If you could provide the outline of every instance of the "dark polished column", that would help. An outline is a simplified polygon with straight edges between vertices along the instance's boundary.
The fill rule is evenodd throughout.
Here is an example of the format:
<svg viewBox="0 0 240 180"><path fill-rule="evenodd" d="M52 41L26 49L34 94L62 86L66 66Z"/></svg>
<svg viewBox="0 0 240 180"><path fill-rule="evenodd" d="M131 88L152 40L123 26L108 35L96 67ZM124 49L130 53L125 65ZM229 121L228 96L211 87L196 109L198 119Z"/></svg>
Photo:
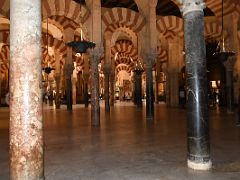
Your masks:
<svg viewBox="0 0 240 180"><path fill-rule="evenodd" d="M134 73L135 77L135 86L134 97L134 101L137 106L138 107L142 107L142 75L143 71L141 70L136 70L134 71L135 75Z"/></svg>
<svg viewBox="0 0 240 180"><path fill-rule="evenodd" d="M105 106L105 110L106 112L110 112L109 96L109 78L111 70L110 67L104 67L104 92Z"/></svg>
<svg viewBox="0 0 240 180"><path fill-rule="evenodd" d="M88 108L89 103L88 92L88 86L89 74L88 73L84 73L83 75L84 83L84 91L83 89L84 97L84 103L86 108Z"/></svg>
<svg viewBox="0 0 240 180"><path fill-rule="evenodd" d="M146 56L146 62L145 60L146 66L146 117L148 120L152 120L154 117L154 102L153 85L153 81L152 68L155 61L155 54L152 52L148 52Z"/></svg>
<svg viewBox="0 0 240 180"><path fill-rule="evenodd" d="M67 110L70 111L72 110L72 75L74 67L73 64L65 64L65 70L64 68L66 75L66 87L67 103Z"/></svg>
<svg viewBox="0 0 240 180"><path fill-rule="evenodd" d="M227 109L228 113L232 113L234 112L233 101L233 69L235 61L235 58L231 57L229 57L224 63L224 65L226 69L226 84L227 100Z"/></svg>
<svg viewBox="0 0 240 180"><path fill-rule="evenodd" d="M115 73L113 69L112 70L110 78L110 106L114 106L115 96Z"/></svg>
<svg viewBox="0 0 240 180"><path fill-rule="evenodd" d="M100 112L99 95L99 76L98 65L100 61L101 52L102 51L96 48L94 50L90 51L91 72L92 85L91 92L91 122L92 126L100 126Z"/></svg>
<svg viewBox="0 0 240 180"><path fill-rule="evenodd" d="M188 159L188 167L193 169L202 170L206 170L210 169L212 165L210 157L210 153L208 112L208 96L207 83L206 60L205 44L204 35L204 13L203 11L204 5L203 1L199 0L184 0L183 5L184 29L185 50L186 56L187 96L188 101L187 106L188 106L187 117L187 125Z"/></svg>
<svg viewBox="0 0 240 180"><path fill-rule="evenodd" d="M28 0L10 0L11 7L10 16L11 19L10 24L11 25L10 32L10 92L10 125L9 132L10 138L10 180L44 180L44 163L43 132L42 105L42 88L41 70L42 54L41 39L42 33L41 4L41 0L36 0L32 1Z"/></svg>

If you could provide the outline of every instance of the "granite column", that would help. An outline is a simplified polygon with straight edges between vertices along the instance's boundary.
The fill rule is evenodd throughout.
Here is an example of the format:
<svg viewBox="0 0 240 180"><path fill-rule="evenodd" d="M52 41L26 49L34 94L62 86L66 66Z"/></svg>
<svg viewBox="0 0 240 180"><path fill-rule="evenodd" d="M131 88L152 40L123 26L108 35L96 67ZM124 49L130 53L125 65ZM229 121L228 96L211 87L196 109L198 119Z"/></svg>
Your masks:
<svg viewBox="0 0 240 180"><path fill-rule="evenodd" d="M42 118L42 95L41 62L42 58L41 41L41 31L42 27L41 18L41 1L37 0L10 0L10 16L11 20L10 23L11 27L10 32L10 109L10 170L10 179L13 180L44 180L43 151L43 133L42 129L43 125Z"/></svg>
<svg viewBox="0 0 240 180"><path fill-rule="evenodd" d="M135 86L134 97L134 101L137 106L138 107L142 107L142 72L144 71L140 70L136 70L134 71L135 75Z"/></svg>
<svg viewBox="0 0 240 180"><path fill-rule="evenodd" d="M91 93L91 122L92 126L100 126L100 111L99 94L99 76L98 65L100 61L101 51L101 50L96 48L90 52L91 73L92 84Z"/></svg>

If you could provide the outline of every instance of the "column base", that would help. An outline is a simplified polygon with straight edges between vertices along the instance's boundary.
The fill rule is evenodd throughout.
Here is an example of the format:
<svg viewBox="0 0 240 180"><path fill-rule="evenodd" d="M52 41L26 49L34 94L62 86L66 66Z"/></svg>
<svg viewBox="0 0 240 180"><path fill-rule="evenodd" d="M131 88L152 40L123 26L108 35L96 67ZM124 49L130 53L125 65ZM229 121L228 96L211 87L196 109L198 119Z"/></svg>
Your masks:
<svg viewBox="0 0 240 180"><path fill-rule="evenodd" d="M211 161L205 162L199 162L199 163L189 160L187 162L188 167L194 170L210 170L212 167L212 162Z"/></svg>

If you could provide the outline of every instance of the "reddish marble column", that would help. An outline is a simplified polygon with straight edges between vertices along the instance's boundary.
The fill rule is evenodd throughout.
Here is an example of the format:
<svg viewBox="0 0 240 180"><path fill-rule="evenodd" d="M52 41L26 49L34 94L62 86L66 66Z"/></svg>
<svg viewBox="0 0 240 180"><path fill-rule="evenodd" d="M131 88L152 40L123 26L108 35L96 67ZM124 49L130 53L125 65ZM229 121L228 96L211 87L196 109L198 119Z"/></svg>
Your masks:
<svg viewBox="0 0 240 180"><path fill-rule="evenodd" d="M43 164L43 153L42 110L42 97L41 62L41 0L10 0L10 23L11 27L10 32L10 178L13 180L37 180L44 179Z"/></svg>

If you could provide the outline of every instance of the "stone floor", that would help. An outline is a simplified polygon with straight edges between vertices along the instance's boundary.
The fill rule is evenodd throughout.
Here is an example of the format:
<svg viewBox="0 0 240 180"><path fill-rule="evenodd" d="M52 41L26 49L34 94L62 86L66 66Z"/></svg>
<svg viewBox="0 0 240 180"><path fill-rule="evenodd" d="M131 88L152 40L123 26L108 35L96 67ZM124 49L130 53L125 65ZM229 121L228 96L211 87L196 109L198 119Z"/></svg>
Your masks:
<svg viewBox="0 0 240 180"><path fill-rule="evenodd" d="M182 180L186 179L193 180L219 180L240 179L240 127L235 127L236 114L226 114L226 109L210 109L210 118L211 152L214 168L210 171L194 171L186 167L186 109L168 108L163 104L155 105L155 118L154 123L147 123L145 119L145 110L135 108L130 102L118 104L112 109L110 114L105 114L103 106L101 109L101 128L92 128L90 125L90 107L87 109L80 105L75 106L72 112L67 112L65 107L59 110L56 110L50 107L44 107L45 160L45 174L46 180L136 180ZM0 108L0 179L5 180L9 179L8 148L8 124L9 112L8 108Z"/></svg>

